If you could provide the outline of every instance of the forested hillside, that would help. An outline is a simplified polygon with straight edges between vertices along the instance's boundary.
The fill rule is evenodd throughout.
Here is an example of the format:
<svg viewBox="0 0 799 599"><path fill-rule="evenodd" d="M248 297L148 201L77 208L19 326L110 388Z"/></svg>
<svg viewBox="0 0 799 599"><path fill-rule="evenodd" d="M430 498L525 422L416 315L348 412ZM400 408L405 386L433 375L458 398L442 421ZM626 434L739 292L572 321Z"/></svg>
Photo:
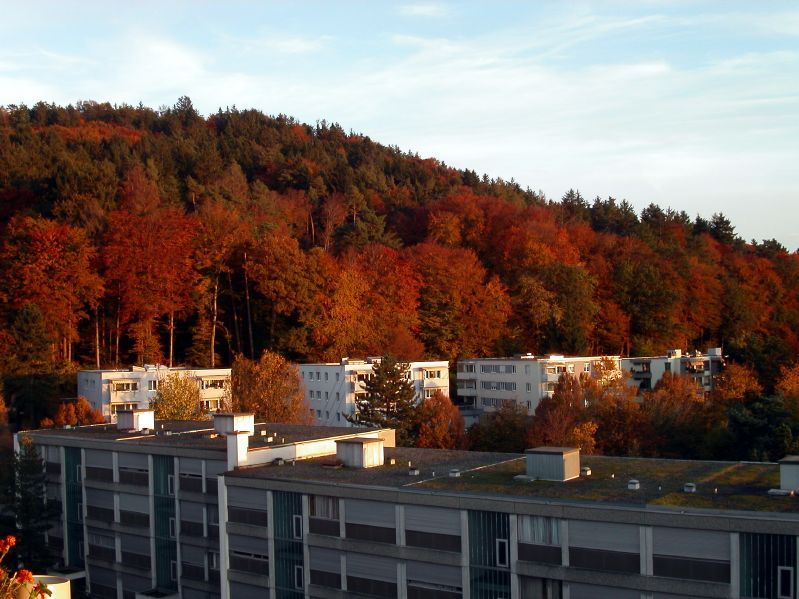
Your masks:
<svg viewBox="0 0 799 599"><path fill-rule="evenodd" d="M782 365L793 363L799 349L799 258L772 240L749 244L737 237L733 225L722 214L697 216L651 205L638 215L627 202L600 198L588 201L572 190L555 202L515 184L451 168L434 159L423 159L323 122L312 126L250 110L227 109L203 119L184 97L173 107L160 110L86 102L64 108L45 104L0 109L0 329L3 369L8 374L60 368L67 362L88 366L154 362L228 365L236 352L252 357L267 347L299 361L394 353L406 359L424 356L447 358L533 352L646 355L674 348L723 347L733 360L753 365L768 390Z"/></svg>

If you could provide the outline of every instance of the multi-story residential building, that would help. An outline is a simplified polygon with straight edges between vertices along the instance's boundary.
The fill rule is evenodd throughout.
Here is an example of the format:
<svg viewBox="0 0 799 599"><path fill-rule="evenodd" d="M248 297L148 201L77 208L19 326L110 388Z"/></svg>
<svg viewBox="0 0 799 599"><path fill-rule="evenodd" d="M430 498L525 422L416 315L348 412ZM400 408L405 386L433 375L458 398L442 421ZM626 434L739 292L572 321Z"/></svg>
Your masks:
<svg viewBox="0 0 799 599"><path fill-rule="evenodd" d="M523 455L482 453L393 447L392 431L254 424L249 415L217 415L212 429L205 423L157 423L150 412L126 413L117 427L110 425L27 432L46 456L49 498L62 506L62 518L47 536L67 564L84 568L92 597L293 598L394 597L398 599L628 599L751 598L796 599L799 565L799 457L787 457L779 465L581 456L575 448L535 448Z"/></svg>
<svg viewBox="0 0 799 599"><path fill-rule="evenodd" d="M529 354L514 357L469 359L457 361L457 396L462 405L487 412L493 411L510 401L526 409L531 416L542 398L551 396L561 375L579 376L585 374L595 377L613 377L620 376L619 364L620 358L615 356L567 357L560 355L537 357Z"/></svg>
<svg viewBox="0 0 799 599"><path fill-rule="evenodd" d="M720 373L724 366L724 359L721 348L709 348L706 354L697 351L685 354L679 349L674 349L661 356L625 358L621 361L622 368L631 373L631 382L638 386L640 390L649 390L654 388L664 374L668 372L679 375L691 376L704 391L709 393L712 389L715 375Z"/></svg>
<svg viewBox="0 0 799 599"><path fill-rule="evenodd" d="M259 559L265 564L269 550L250 541L251 550L247 556L220 559L220 538L237 526L259 531L266 522L259 503L230 502L220 521L218 480L221 473L247 464L280 463L335 453L335 442L342 439L380 437L388 447L394 444L392 430L331 428L293 425L255 424L252 415L216 414L213 422L154 421L152 410L120 411L115 424L27 432L45 459L48 501L59 507L60 517L47 534L48 544L74 578L84 578L92 597L128 599L147 597L183 597L187 599L217 599L220 595L220 569L224 564L252 569Z"/></svg>
<svg viewBox="0 0 799 599"><path fill-rule="evenodd" d="M220 408L231 373L231 368L171 368L161 365L146 365L142 367L134 366L127 369L107 370L80 370L77 375L78 395L86 398L94 409L101 410L107 421L114 421L118 410L145 409L150 408L150 401L155 397L159 383L164 377L176 373L190 377L196 380L200 390L200 400L204 411L214 411Z"/></svg>
<svg viewBox="0 0 799 599"><path fill-rule="evenodd" d="M372 375L374 364L381 359L371 357L364 360L343 359L337 363L313 363L300 365L300 374L310 406L318 424L338 426L353 426L346 418L356 410L355 401L366 393L365 383ZM419 361L410 363L405 377L414 383L417 400L421 401L432 396L437 390L449 396L449 363L445 361Z"/></svg>

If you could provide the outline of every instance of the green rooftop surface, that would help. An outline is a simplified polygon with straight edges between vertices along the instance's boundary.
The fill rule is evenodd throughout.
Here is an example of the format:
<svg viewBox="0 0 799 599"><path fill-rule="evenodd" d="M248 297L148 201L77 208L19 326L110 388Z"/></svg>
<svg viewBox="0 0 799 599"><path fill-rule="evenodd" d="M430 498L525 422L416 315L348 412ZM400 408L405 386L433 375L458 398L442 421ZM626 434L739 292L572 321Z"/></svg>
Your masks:
<svg viewBox="0 0 799 599"><path fill-rule="evenodd" d="M664 506L701 508L719 510L743 510L799 513L799 496L769 496L767 492L780 486L779 466L775 464L581 456L581 466L591 467L592 475L564 482L514 480L515 476L525 474L525 458L520 458L462 474L460 478L437 478L420 483L419 487L447 491L522 496L534 498L610 503L637 506ZM626 485L630 479L639 480L640 490L629 490ZM683 492L684 483L696 484L696 493Z"/></svg>

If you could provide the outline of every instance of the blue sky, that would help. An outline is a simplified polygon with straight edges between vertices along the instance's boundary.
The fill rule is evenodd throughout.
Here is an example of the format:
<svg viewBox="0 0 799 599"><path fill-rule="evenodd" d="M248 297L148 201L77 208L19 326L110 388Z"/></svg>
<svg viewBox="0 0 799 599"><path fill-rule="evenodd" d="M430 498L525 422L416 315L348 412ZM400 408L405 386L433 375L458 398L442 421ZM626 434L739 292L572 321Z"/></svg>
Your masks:
<svg viewBox="0 0 799 599"><path fill-rule="evenodd" d="M777 238L793 251L799 246L799 6L796 2L648 1L630 2L223 2L0 2L0 104L94 100L162 107L187 94L204 115L226 106L255 107L271 114L284 113L310 123L324 119L382 142L457 166L511 179L558 199L568 188L578 188L586 198L613 196L630 201L639 210L651 202L705 216L724 211L745 239Z"/></svg>

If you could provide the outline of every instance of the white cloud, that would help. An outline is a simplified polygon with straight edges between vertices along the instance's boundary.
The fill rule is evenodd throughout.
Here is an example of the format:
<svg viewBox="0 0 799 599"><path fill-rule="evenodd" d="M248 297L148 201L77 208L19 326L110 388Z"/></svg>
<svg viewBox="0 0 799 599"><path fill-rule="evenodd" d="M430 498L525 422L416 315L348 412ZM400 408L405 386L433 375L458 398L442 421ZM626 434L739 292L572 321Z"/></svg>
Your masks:
<svg viewBox="0 0 799 599"><path fill-rule="evenodd" d="M398 13L403 16L414 17L442 17L447 15L448 11L446 7L440 4L432 3L417 3L415 4L411 4L401 5L398 9Z"/></svg>

